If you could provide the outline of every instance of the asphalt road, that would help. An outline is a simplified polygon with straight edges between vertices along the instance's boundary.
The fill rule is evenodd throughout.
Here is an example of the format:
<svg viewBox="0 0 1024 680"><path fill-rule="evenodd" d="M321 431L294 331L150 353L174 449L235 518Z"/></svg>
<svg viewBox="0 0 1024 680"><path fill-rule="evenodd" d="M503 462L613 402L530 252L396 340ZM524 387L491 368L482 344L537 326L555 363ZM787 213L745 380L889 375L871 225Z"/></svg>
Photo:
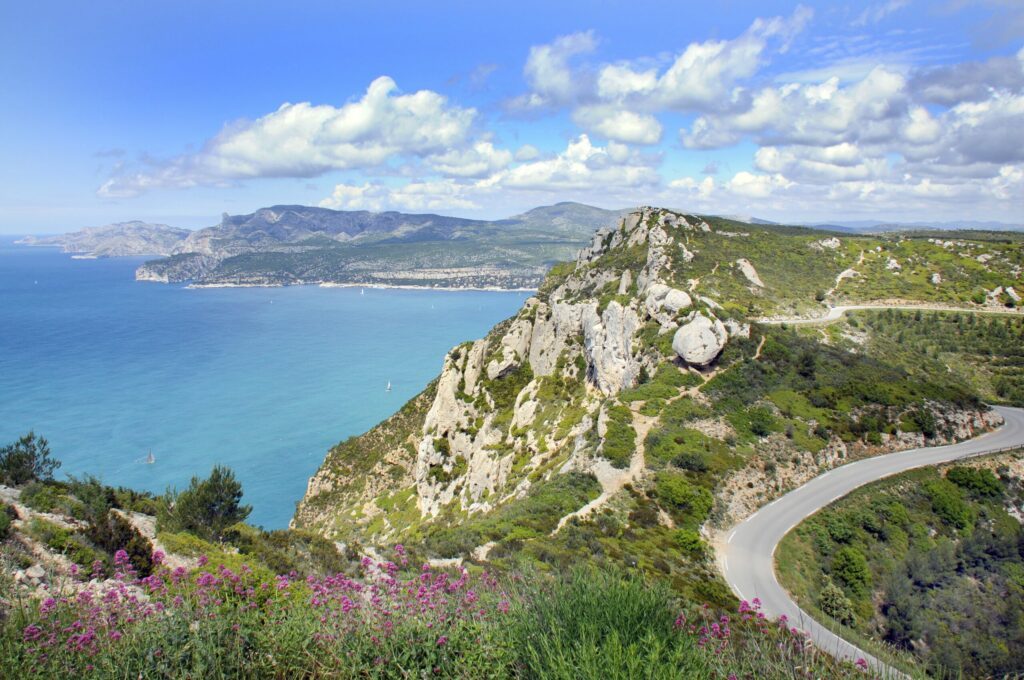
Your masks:
<svg viewBox="0 0 1024 680"><path fill-rule="evenodd" d="M828 323L837 320L848 311L869 310L882 310L891 309L909 311L924 311L965 312L987 314L1010 315L1022 315L1018 309L982 308L959 308L947 305L913 304L867 304L840 305L832 307L828 307L825 315L817 317L807 317L768 319L763 319L759 322L770 325L812 325Z"/></svg>
<svg viewBox="0 0 1024 680"><path fill-rule="evenodd" d="M723 533L716 546L718 560L726 580L739 599L760 599L763 611L771 618L787 615L791 625L808 632L818 647L841 658L852 659L864 658L877 671L890 674L892 670L870 655L837 636L802 611L778 582L774 567L774 552L784 536L805 518L862 485L914 468L944 463L959 458L982 454L1009 447L1024 446L1024 408L993 407L1006 421L999 429L957 444L909 450L854 462L832 469L769 504L741 523Z"/></svg>

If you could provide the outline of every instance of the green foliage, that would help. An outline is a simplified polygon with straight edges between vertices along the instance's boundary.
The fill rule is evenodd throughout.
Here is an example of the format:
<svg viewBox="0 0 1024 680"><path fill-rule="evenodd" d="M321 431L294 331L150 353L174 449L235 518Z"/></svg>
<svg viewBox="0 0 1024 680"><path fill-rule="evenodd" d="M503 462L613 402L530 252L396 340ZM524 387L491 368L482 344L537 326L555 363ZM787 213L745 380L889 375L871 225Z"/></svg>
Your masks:
<svg viewBox="0 0 1024 680"><path fill-rule="evenodd" d="M843 625L854 625L855 617L852 602L846 596L842 589L829 581L822 590L819 598L818 605L822 612Z"/></svg>
<svg viewBox="0 0 1024 680"><path fill-rule="evenodd" d="M887 648L877 647L879 631L886 644L909 653L936 677L1001 677L1019 672L1019 659L1024 657L1024 568L1024 529L1004 508L1022 503L1024 490L1017 482L1002 482L984 467L955 466L945 475L932 468L912 471L860 488L802 523L786 536L777 552L779 578L804 607L815 606L822 616L831 616L853 628L842 635L876 653L888 656ZM844 586L851 608L847 608L828 575L830 563L858 584L852 589L834 573L836 584ZM852 620L842 620L852 611Z"/></svg>
<svg viewBox="0 0 1024 680"><path fill-rule="evenodd" d="M46 520L35 518L28 524L27 533L54 551L60 553L84 569L88 573L94 570L94 564L99 564L101 573L108 573L112 562L109 555L97 549L83 536L72 532Z"/></svg>
<svg viewBox="0 0 1024 680"><path fill-rule="evenodd" d="M707 489L691 485L683 474L671 471L658 472L655 478L655 494L662 505L678 514L684 515L689 526L700 526L707 518L713 505L713 497Z"/></svg>
<svg viewBox="0 0 1024 680"><path fill-rule="evenodd" d="M576 472L563 474L556 474L550 479L535 483L524 498L508 501L487 515L475 515L467 519L461 516L452 517L448 526L437 524L430 527L424 541L427 552L443 557L465 555L478 546L490 541L518 542L548 535L556 528L558 520L599 496L600 486L593 475Z"/></svg>
<svg viewBox="0 0 1024 680"><path fill-rule="evenodd" d="M132 565L138 574L142 576L148 576L151 572L153 567L152 558L152 548L148 540L144 537L125 519L120 515L114 512L109 512L106 516L92 520L84 533L85 537L95 546L108 554L112 555L119 550L124 550L127 554Z"/></svg>
<svg viewBox="0 0 1024 680"><path fill-rule="evenodd" d="M999 480L992 471L986 468L975 468L958 466L950 469L946 474L946 478L978 499L1000 499L1004 493L1003 487Z"/></svg>
<svg viewBox="0 0 1024 680"><path fill-rule="evenodd" d="M675 541L679 548L691 556L699 559L709 555L709 547L702 538L699 532L693 529L677 529L674 536Z"/></svg>
<svg viewBox="0 0 1024 680"><path fill-rule="evenodd" d="M218 465L213 468L209 477L205 481L193 476L189 487L183 492L168 491L159 519L161 531L186 531L208 540L223 541L227 530L246 519L251 512L251 506L244 506L240 503L243 494L241 484L235 479L234 474L229 468Z"/></svg>
<svg viewBox="0 0 1024 680"><path fill-rule="evenodd" d="M635 449L635 440L636 434L632 424L632 413L628 407L617 404L607 408L608 419L602 452L615 468L627 468Z"/></svg>
<svg viewBox="0 0 1024 680"><path fill-rule="evenodd" d="M855 547L848 546L840 549L835 555L832 561L831 570L832 575L855 597L862 597L867 593L872 581L870 570L867 560L862 552Z"/></svg>
<svg viewBox="0 0 1024 680"><path fill-rule="evenodd" d="M846 323L858 323L871 333L867 348L871 354L901 366L913 375L926 377L945 373L982 396L986 402L1024 405L1024 318L950 312L932 312L916 314L907 310L860 311L849 316Z"/></svg>
<svg viewBox="0 0 1024 680"><path fill-rule="evenodd" d="M959 529L966 529L973 523L973 513L971 508L965 500L960 487L945 479L936 479L926 483L923 488L931 503L933 511L946 523Z"/></svg>
<svg viewBox="0 0 1024 680"><path fill-rule="evenodd" d="M6 540L10 534L12 520L16 518L13 508L4 503L0 503L0 541Z"/></svg>
<svg viewBox="0 0 1024 680"><path fill-rule="evenodd" d="M61 462L51 457L48 442L45 438L37 436L31 431L16 441L0 449L0 482L10 486L18 486L33 481L43 481L52 480L54 471L61 466Z"/></svg>

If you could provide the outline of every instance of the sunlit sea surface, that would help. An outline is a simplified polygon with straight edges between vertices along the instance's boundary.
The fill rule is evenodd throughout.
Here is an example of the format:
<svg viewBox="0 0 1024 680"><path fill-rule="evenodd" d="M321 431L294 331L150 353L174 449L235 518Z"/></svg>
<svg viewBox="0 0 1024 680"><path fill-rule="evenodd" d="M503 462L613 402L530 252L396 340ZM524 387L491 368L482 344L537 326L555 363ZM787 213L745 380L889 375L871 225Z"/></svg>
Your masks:
<svg viewBox="0 0 1024 680"><path fill-rule="evenodd" d="M438 374L448 348L479 336L519 308L528 293L300 287L197 289L134 281L134 271L144 258L75 260L55 249L22 247L0 238L0 443L8 443L31 428L49 439L54 454L64 462L59 475L93 473L107 483L161 492L169 486L184 488L193 475L206 475L216 462L231 466L244 484L245 501L255 506L250 521L272 529L286 526L311 476L332 444L368 429L397 410ZM156 463L143 462L151 450Z"/></svg>

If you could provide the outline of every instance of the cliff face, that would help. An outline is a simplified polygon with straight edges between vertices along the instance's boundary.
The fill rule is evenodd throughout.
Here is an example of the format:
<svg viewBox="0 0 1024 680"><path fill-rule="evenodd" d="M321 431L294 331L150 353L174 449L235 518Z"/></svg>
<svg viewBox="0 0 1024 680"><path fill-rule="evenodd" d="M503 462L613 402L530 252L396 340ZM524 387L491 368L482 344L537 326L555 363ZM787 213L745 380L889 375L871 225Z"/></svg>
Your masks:
<svg viewBox="0 0 1024 680"><path fill-rule="evenodd" d="M793 468L811 471L860 456L912 445L918 438L899 435L898 424L872 447L844 442L842 429L873 415L869 398L857 392L859 375L827 388L835 406L817 408L791 387L825 392L829 376L813 377L814 366L787 373L791 357L781 330L751 327L741 306L709 295L714 290L699 281L720 268L707 262L711 239L728 238L702 218L643 207L612 228L600 230L572 263L557 266L516 316L498 325L485 337L450 350L438 379L391 420L334 448L311 481L293 523L338 539L377 542L431 534L439 527L480 527L480 556L506 535L492 525L572 472L592 480L579 505L539 523L531 535L556 534L567 521L580 522L600 508L626 502L650 505L667 527L686 522L696 501L666 502L668 491L655 487L677 477L694 494L730 490L720 512L736 514L758 504L758 496L744 490L784 486L763 480L766 455L797 461ZM963 436L992 425L975 406L935 402L937 438ZM743 289L770 296L776 283L756 270L764 262L730 258L721 266ZM915 392L897 395L882 418L888 425L915 408L932 408ZM828 357L837 367L867 361L833 351ZM807 251L814 234L799 236L791 247ZM758 380L747 389L737 382Z"/></svg>

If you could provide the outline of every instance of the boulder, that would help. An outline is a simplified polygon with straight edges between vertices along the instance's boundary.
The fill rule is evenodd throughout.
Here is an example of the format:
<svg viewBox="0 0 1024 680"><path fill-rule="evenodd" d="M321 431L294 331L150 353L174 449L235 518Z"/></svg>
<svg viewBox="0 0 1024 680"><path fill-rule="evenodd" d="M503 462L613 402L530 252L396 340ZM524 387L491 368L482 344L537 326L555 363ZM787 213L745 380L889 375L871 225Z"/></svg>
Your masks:
<svg viewBox="0 0 1024 680"><path fill-rule="evenodd" d="M757 287L764 287L764 284L760 278L756 270L750 261L744 258L742 258L736 261L736 264L746 279L753 285Z"/></svg>
<svg viewBox="0 0 1024 680"><path fill-rule="evenodd" d="M673 350L688 364L703 367L708 365L717 357L724 347L728 339L728 331L718 318L710 318L702 313L693 313L675 333L672 344Z"/></svg>

